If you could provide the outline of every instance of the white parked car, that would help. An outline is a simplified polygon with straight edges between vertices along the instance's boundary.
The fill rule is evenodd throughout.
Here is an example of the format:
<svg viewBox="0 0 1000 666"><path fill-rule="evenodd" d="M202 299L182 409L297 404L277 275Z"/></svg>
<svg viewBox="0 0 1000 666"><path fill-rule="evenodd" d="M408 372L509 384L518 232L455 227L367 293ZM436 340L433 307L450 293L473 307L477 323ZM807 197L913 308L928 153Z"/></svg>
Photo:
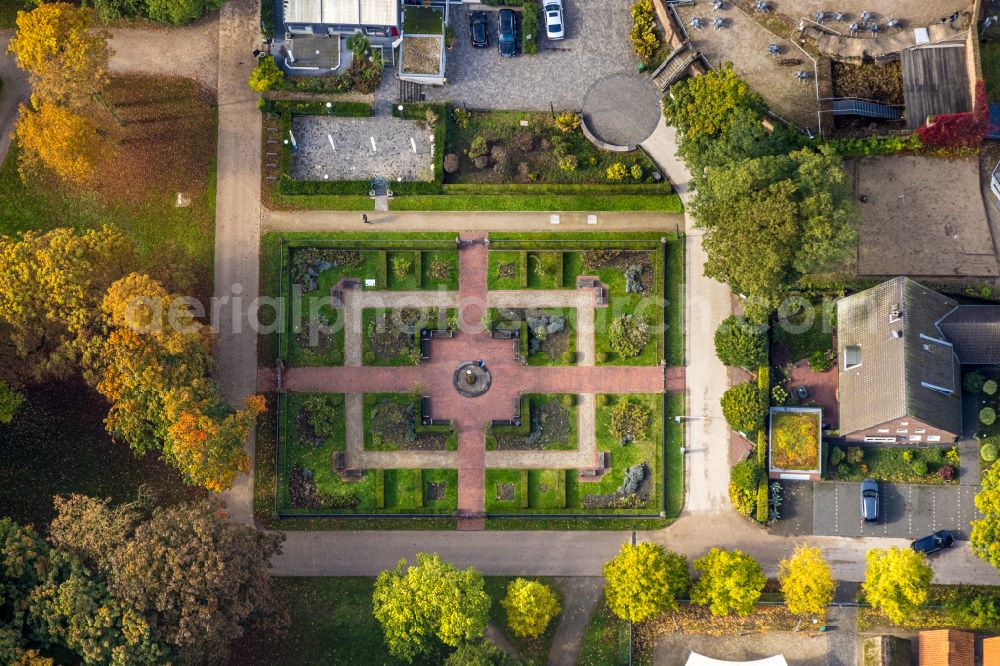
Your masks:
<svg viewBox="0 0 1000 666"><path fill-rule="evenodd" d="M545 19L546 34L549 40L562 40L565 35L563 19L563 12L561 0L545 0L543 7Z"/></svg>

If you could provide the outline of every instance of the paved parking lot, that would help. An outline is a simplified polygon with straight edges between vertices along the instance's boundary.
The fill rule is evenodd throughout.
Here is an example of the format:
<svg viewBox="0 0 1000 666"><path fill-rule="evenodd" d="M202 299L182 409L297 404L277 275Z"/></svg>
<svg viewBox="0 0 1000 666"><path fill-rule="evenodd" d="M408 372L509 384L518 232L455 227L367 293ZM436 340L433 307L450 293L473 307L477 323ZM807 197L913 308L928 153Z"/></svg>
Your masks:
<svg viewBox="0 0 1000 666"><path fill-rule="evenodd" d="M863 523L860 518L860 484L855 482L819 482L814 485L812 506L814 533L818 535L851 536L871 536L905 538L915 538L943 529L956 531L964 539L968 538L970 521L979 517L974 505L975 486L960 485L952 486L908 485L880 482L879 521L874 523Z"/></svg>
<svg viewBox="0 0 1000 666"><path fill-rule="evenodd" d="M566 39L550 43L543 35L537 54L501 59L497 50L497 8L475 5L452 6L450 20L456 31L456 43L447 56L447 86L424 88L428 99L463 104L472 109L549 110L551 104L558 110L580 110L585 93L593 83L610 74L622 72L639 77L628 37L630 23L629 2L602 2L598 0L563 0ZM490 48L473 50L470 43L468 13L485 9L489 15Z"/></svg>

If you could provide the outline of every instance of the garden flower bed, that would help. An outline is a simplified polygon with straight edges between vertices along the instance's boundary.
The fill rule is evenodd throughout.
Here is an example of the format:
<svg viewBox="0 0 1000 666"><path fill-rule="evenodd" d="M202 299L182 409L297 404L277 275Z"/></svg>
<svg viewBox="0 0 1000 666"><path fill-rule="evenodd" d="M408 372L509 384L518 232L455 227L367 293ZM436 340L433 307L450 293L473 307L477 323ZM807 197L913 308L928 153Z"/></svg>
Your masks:
<svg viewBox="0 0 1000 666"><path fill-rule="evenodd" d="M865 479L903 483L940 484L957 482L959 463L959 453L955 447L852 447L836 446L829 449L826 477L844 481L859 481Z"/></svg>
<svg viewBox="0 0 1000 666"><path fill-rule="evenodd" d="M669 193L669 185L654 178L655 166L641 150L628 154L614 153L602 150L593 145L571 121L563 121L562 127L550 114L502 111L466 111L457 107L449 112L447 138L445 144L445 184L507 184L574 184L607 185L621 187L644 185L662 189L664 194Z"/></svg>

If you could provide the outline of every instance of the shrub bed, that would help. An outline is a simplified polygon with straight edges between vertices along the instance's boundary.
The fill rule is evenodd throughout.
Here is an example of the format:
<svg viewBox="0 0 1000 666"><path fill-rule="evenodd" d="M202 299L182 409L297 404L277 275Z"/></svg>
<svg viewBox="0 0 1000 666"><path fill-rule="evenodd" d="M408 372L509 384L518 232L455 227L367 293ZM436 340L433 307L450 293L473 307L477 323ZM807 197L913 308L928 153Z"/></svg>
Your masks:
<svg viewBox="0 0 1000 666"><path fill-rule="evenodd" d="M868 479L901 483L939 484L957 482L960 455L955 447L936 447L918 448L896 447L848 447L831 447L828 456L828 463L825 473L826 477L846 481L857 481Z"/></svg>

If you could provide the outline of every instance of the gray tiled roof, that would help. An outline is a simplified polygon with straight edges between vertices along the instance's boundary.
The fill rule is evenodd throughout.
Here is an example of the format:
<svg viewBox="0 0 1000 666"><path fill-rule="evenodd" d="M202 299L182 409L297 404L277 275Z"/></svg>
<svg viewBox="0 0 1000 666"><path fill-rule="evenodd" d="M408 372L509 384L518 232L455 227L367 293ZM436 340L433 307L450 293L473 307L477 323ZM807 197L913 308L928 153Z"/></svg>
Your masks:
<svg viewBox="0 0 1000 666"><path fill-rule="evenodd" d="M983 365L993 365L1000 364L1000 305L960 305L940 322L939 326L947 339L953 344L962 364Z"/></svg>
<svg viewBox="0 0 1000 666"><path fill-rule="evenodd" d="M838 304L838 363L839 367L840 431L846 434L875 427L893 419L909 417L933 427L956 434L961 432L960 366L957 357L936 324L957 307L955 301L904 277L899 277L840 300ZM856 368L844 369L846 347L859 347L861 362ZM899 312L898 319L891 316L895 310Z"/></svg>

